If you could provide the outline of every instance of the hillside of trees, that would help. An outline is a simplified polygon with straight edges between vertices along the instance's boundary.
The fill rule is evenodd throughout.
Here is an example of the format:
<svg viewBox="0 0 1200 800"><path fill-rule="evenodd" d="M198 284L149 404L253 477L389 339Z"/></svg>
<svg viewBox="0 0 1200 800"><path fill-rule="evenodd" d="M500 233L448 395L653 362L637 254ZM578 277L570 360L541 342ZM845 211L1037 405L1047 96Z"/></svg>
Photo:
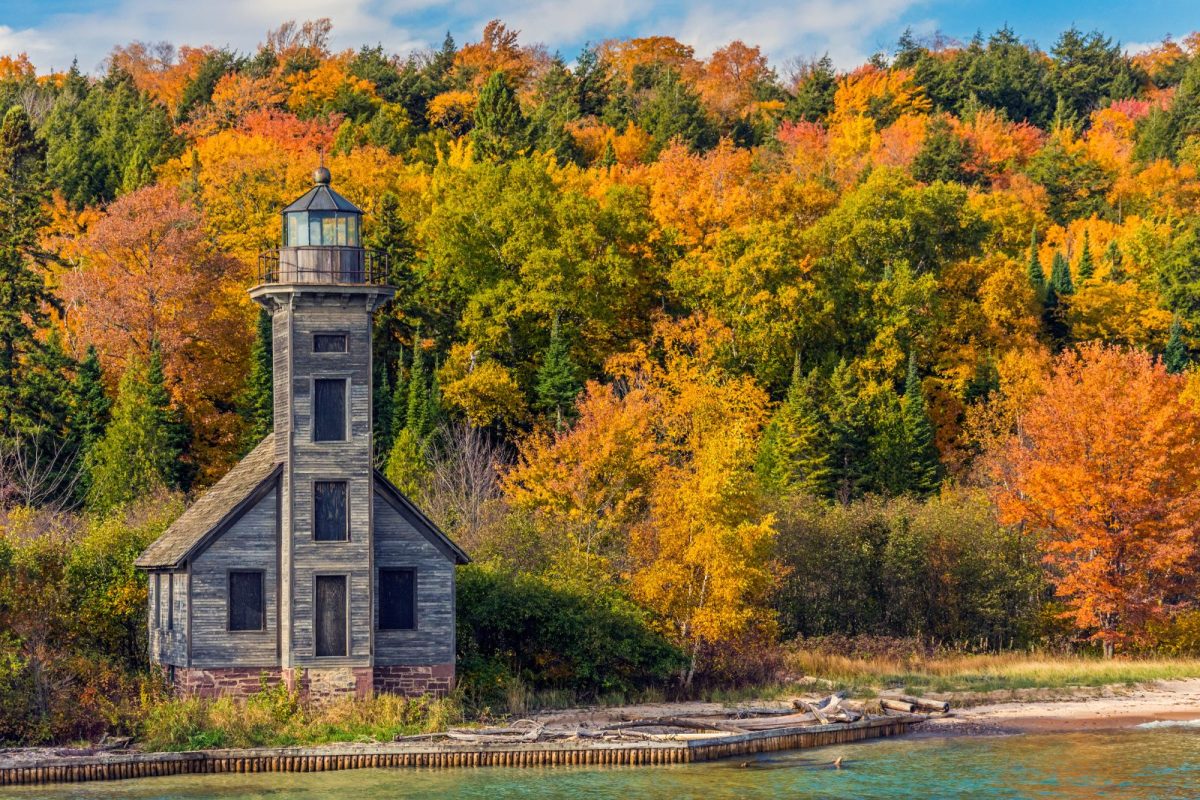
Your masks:
<svg viewBox="0 0 1200 800"><path fill-rule="evenodd" d="M843 73L826 58L773 66L754 45L735 41L706 58L668 36L601 42L568 61L495 21L474 41L415 54L330 50L328 20L281 25L253 53L137 42L114 48L102 74L38 73L24 56L0 57L0 740L82 737L126 713L144 684L144 587L131 558L271 428L269 330L248 297L260 252L280 245L279 209L308 189L313 168L324 160L338 190L364 208L369 246L387 253L397 298L377 316L375 410L377 463L477 559L462 575L464 675L494 686L511 680L593 696L656 683L680 688L771 678L780 642L831 634L899 636L976 649L1036 646L1190 653L1200 648L1200 613L1193 609L1200 563L1200 379L1192 364L1200 339L1200 35L1130 55L1104 33L1067 30L1045 50L1007 28L966 41L903 36L893 51ZM619 659L585 641L591 629L629 646ZM580 621L534 643L522 631L551 631L556 608ZM478 625L486 603L513 616L492 632Z"/></svg>

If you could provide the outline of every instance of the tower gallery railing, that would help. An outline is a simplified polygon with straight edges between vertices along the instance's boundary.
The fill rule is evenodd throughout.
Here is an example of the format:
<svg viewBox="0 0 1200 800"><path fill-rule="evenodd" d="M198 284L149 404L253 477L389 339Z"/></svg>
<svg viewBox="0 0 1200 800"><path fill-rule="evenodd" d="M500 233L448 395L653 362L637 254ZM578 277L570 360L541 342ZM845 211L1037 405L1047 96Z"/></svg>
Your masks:
<svg viewBox="0 0 1200 800"><path fill-rule="evenodd" d="M385 252L349 247L287 247L260 253L257 276L259 284L286 283L313 284L351 284L384 285L388 280L388 258Z"/></svg>

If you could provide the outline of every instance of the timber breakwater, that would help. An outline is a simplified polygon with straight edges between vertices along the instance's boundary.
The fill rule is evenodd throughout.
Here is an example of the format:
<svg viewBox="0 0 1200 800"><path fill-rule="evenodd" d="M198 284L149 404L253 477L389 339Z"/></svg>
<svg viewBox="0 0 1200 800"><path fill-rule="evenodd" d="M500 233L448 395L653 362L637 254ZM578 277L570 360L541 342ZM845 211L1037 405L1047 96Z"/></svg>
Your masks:
<svg viewBox="0 0 1200 800"><path fill-rule="evenodd" d="M642 766L689 763L786 750L810 748L903 734L926 717L915 714L858 718L854 722L787 726L741 732L719 731L708 734L660 734L632 741L582 737L536 741L437 741L408 739L393 743L328 745L316 747L262 748L153 753L109 752L86 755L48 755L31 758L8 754L0 755L0 786L32 785L192 774L283 772L315 772L371 768L445 768L563 766Z"/></svg>

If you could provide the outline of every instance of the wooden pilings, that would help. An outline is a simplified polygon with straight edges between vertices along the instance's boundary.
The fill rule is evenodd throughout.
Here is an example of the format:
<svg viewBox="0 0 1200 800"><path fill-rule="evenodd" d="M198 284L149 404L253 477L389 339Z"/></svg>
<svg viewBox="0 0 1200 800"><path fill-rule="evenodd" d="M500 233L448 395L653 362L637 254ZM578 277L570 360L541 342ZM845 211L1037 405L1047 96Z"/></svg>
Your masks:
<svg viewBox="0 0 1200 800"><path fill-rule="evenodd" d="M903 734L921 717L907 715L869 719L853 723L759 731L705 740L669 741L646 741L631 743L537 743L506 745L361 745L308 748L208 751L181 753L113 754L90 757L52 757L28 764L0 765L0 786L111 780L191 774L278 772L321 772L368 768L429 768L568 766L637 766L687 763L769 752L817 747Z"/></svg>

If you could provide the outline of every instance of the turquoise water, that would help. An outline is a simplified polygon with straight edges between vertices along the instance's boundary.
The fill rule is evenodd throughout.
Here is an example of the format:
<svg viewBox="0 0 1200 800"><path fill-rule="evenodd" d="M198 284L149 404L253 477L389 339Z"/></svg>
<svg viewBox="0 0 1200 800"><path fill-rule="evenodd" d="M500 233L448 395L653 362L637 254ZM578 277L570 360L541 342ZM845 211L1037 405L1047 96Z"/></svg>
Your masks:
<svg viewBox="0 0 1200 800"><path fill-rule="evenodd" d="M967 739L892 739L706 764L632 768L550 768L425 771L368 770L296 775L261 774L170 777L65 786L58 788L0 790L0 796L16 798L129 798L133 800L253 800L337 798L372 800L426 797L487 800L559 798L692 798L714 800L753 798L1120 798L1200 798L1200 731L1194 728L1159 728L1109 733L1004 736ZM838 755L844 758L840 771L829 766Z"/></svg>

